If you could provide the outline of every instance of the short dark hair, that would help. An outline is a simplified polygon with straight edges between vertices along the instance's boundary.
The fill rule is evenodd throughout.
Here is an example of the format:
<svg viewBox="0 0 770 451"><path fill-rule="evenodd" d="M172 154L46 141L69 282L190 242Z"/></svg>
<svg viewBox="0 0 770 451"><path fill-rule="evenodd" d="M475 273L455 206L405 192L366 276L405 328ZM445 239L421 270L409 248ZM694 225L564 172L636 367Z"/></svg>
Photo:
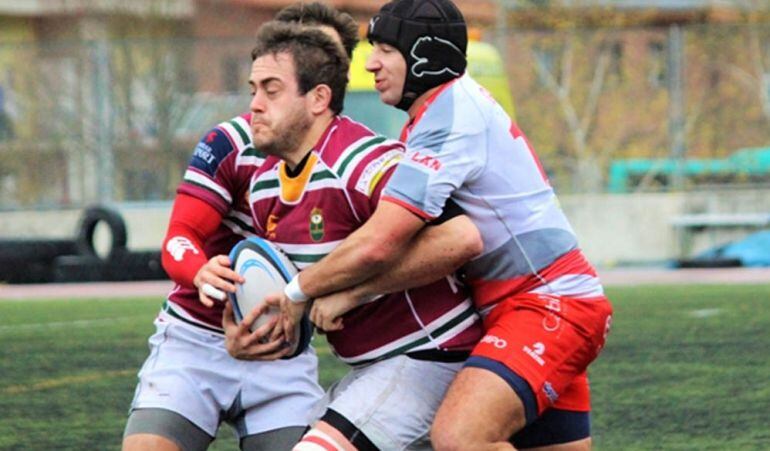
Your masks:
<svg viewBox="0 0 770 451"><path fill-rule="evenodd" d="M285 7L276 14L275 20L282 22L292 22L304 25L317 26L328 26L334 29L340 37L344 48L349 58L352 58L353 51L359 41L358 36L359 31L358 24L353 17L346 13L339 11L332 7L320 2L314 2L308 3L302 1Z"/></svg>
<svg viewBox="0 0 770 451"><path fill-rule="evenodd" d="M268 54L275 55L286 52L292 56L294 63L297 82L302 96L320 84L328 85L332 92L332 98L329 107L336 115L342 112L347 83L350 60L341 50L338 44L333 41L331 37L322 31L312 28L304 27L296 23L270 21L260 27L257 34L257 44L252 51L251 55L253 60Z"/></svg>

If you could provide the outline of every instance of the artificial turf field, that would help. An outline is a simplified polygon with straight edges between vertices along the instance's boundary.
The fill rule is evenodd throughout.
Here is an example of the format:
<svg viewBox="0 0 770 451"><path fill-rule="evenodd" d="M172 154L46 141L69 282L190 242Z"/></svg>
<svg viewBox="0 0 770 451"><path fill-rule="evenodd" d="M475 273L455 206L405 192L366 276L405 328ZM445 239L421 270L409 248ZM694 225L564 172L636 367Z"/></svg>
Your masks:
<svg viewBox="0 0 770 451"><path fill-rule="evenodd" d="M590 371L594 405L593 423L594 450L770 450L770 285L733 285L729 286L645 286L607 290L615 306L614 326L605 349ZM0 302L0 450L119 450L122 430L136 381L135 375L147 354L146 339L153 330L152 321L162 300L142 298L126 300L118 299L29 300ZM321 382L325 387L347 370L332 357L322 338L315 341L321 363ZM237 450L230 429L223 425L212 450Z"/></svg>

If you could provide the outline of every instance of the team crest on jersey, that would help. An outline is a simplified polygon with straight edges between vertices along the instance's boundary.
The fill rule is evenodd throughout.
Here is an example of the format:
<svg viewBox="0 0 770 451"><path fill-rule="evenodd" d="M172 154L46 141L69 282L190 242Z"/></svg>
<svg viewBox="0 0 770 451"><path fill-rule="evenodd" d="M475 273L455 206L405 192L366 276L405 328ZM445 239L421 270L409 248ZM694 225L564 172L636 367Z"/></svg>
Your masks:
<svg viewBox="0 0 770 451"><path fill-rule="evenodd" d="M324 235L324 220L323 215L321 209L316 207L312 210L310 215L309 230L311 239L315 242L318 242L322 240Z"/></svg>

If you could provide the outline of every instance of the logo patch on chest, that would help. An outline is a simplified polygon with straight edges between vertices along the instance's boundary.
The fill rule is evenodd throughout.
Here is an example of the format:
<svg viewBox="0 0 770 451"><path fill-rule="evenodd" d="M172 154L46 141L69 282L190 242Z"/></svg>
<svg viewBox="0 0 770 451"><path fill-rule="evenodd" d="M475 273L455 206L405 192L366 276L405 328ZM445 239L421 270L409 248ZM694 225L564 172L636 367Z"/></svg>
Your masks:
<svg viewBox="0 0 770 451"><path fill-rule="evenodd" d="M311 239L315 242L318 242L322 240L324 236L324 220L322 210L317 207L311 211L309 223L309 231Z"/></svg>

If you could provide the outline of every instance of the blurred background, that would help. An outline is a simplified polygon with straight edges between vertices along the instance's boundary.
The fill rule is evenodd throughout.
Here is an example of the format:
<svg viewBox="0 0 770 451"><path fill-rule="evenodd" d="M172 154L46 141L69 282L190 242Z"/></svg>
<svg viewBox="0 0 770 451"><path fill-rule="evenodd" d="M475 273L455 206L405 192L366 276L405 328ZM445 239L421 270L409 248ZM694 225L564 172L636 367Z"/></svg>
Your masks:
<svg viewBox="0 0 770 451"><path fill-rule="evenodd" d="M513 116L536 150L587 255L597 267L616 311L607 347L591 369L593 443L596 450L770 450L768 373L770 341L770 268L770 262L770 0L456 0L470 24L469 70ZM38 284L52 282L166 279L158 259L174 193L197 141L212 127L248 110L250 53L258 26L294 0L0 0L0 342L0 450L118 449L139 368L146 355L152 320L172 284L167 280L120 283ZM382 106L363 65L369 47L364 43L355 53L344 112L395 138L405 118L402 112ZM321 383L326 387L348 370L317 335ZM385 0L325 0L366 24ZM211 450L237 450L229 428L223 427ZM738 268L674 270L670 268L738 266Z"/></svg>
<svg viewBox="0 0 770 451"><path fill-rule="evenodd" d="M600 266L667 264L723 251L722 247L770 224L770 83L770 6L767 1L721 0L457 0L471 25L473 41L491 47L493 53L470 70L477 77L492 77L493 92L511 112L536 149L589 257ZM117 210L126 220L128 249L157 249L163 235L172 198L197 140L214 125L247 110L249 54L257 27L292 0L48 0L26 1L0 0L0 238L64 238L78 233L84 208L97 204ZM380 105L368 79L351 88L345 112L384 133L396 135L403 119L395 110ZM378 0L329 0L364 23L384 2Z"/></svg>

